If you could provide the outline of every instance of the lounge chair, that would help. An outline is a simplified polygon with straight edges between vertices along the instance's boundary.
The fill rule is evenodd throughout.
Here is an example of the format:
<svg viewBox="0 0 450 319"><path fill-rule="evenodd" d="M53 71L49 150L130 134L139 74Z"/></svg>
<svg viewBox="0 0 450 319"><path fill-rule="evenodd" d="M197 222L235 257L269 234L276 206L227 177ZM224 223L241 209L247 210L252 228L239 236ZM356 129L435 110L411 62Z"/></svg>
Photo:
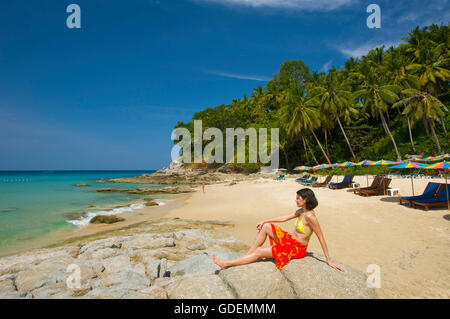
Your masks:
<svg viewBox="0 0 450 319"><path fill-rule="evenodd" d="M433 199L437 192L437 191L441 184L437 183L429 182L426 187L423 193L423 194L415 196L406 196L399 198L399 202L400 206L403 202L405 202L409 203L409 206L412 207L412 201L416 200L420 200Z"/></svg>
<svg viewBox="0 0 450 319"><path fill-rule="evenodd" d="M277 180L279 181L280 180L285 180L285 175L281 175L278 177L274 179Z"/></svg>
<svg viewBox="0 0 450 319"><path fill-rule="evenodd" d="M376 195L385 194L388 188L390 183L391 183L392 179L388 178L383 178L379 185L378 185L376 189L362 190L359 191L359 194L362 195L366 195L367 198L370 195Z"/></svg>
<svg viewBox="0 0 450 319"><path fill-rule="evenodd" d="M355 195L356 194L359 193L360 190L372 190L377 188L383 179L382 177L378 176L376 176L373 181L371 185L367 187L364 187L356 188L353 190Z"/></svg>
<svg viewBox="0 0 450 319"><path fill-rule="evenodd" d="M315 183L311 186L314 187L323 187L327 186L332 179L333 175L328 175L325 180L324 182L319 183Z"/></svg>
<svg viewBox="0 0 450 319"><path fill-rule="evenodd" d="M309 180L307 180L300 183L305 186L310 186L317 182L318 178L319 177L313 177Z"/></svg>
<svg viewBox="0 0 450 319"><path fill-rule="evenodd" d="M307 180L311 177L309 174L306 175L300 178L296 179L296 182L301 182Z"/></svg>
<svg viewBox="0 0 450 319"><path fill-rule="evenodd" d="M447 199L447 192L448 190L449 197L450 195L450 185L442 184L440 184L440 186L434 198L428 199L421 199L412 201L412 205L415 209L415 205L424 206L425 210L428 211L430 206L439 206L447 204L448 200ZM447 185L447 190L445 188L446 188Z"/></svg>
<svg viewBox="0 0 450 319"><path fill-rule="evenodd" d="M350 186L352 182L354 176L352 175L345 175L343 181L340 183L331 183L327 186L331 189L340 189L345 188Z"/></svg>

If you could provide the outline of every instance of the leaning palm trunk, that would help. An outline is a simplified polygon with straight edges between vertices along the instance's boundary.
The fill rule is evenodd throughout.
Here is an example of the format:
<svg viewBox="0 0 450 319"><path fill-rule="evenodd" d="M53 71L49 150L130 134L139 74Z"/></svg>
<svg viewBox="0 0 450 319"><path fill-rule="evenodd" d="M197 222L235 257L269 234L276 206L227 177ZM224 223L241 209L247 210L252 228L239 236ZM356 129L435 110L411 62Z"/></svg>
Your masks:
<svg viewBox="0 0 450 319"><path fill-rule="evenodd" d="M288 170L290 170L289 160L288 159L288 155L285 148L282 148L283 153L285 158L287 171Z"/></svg>
<svg viewBox="0 0 450 319"><path fill-rule="evenodd" d="M398 150L395 140L386 122L385 118L381 109L379 109L379 114L384 128L386 132L390 137L394 146L395 151L397 156L397 160L400 161L401 161L401 157Z"/></svg>
<svg viewBox="0 0 450 319"><path fill-rule="evenodd" d="M433 136L438 149L438 152L441 153L441 147L437 136L434 128L435 124L434 126L434 121L430 119L428 119Z"/></svg>
<svg viewBox="0 0 450 319"><path fill-rule="evenodd" d="M443 116L440 116L440 121L444 131L445 135L446 137L447 135L447 131L444 119L443 120Z"/></svg>
<svg viewBox="0 0 450 319"><path fill-rule="evenodd" d="M411 125L409 117L407 117L407 120L409 132L411 144L413 149L414 153L416 153L415 145L414 144L412 132Z"/></svg>
<svg viewBox="0 0 450 319"><path fill-rule="evenodd" d="M344 136L348 146L350 150L354 160L356 161L356 157L354 153L350 143L348 139L344 129L338 116L337 115L336 113L335 115L336 117L339 125Z"/></svg>
<svg viewBox="0 0 450 319"><path fill-rule="evenodd" d="M330 160L328 156L324 150L320 142L314 132L310 125L309 124L309 128L315 139L321 150L323 154L327 160L329 164L331 164Z"/></svg>
<svg viewBox="0 0 450 319"><path fill-rule="evenodd" d="M316 158L308 142L306 141L308 140L303 137L305 136L302 136L303 142L305 146L306 143L307 148L308 148L316 164L319 165L319 163Z"/></svg>

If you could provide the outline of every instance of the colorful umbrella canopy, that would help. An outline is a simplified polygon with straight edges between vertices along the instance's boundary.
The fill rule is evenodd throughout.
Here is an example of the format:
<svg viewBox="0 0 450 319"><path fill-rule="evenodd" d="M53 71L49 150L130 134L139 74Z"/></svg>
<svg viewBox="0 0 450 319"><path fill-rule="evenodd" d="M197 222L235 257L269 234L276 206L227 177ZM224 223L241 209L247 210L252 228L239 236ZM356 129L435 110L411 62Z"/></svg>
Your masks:
<svg viewBox="0 0 450 319"><path fill-rule="evenodd" d="M396 169L415 168L424 168L426 165L418 163L412 162L404 162L397 165L391 166L388 168ZM411 173L411 181L413 197L415 195L414 192L413 176Z"/></svg>
<svg viewBox="0 0 450 319"><path fill-rule="evenodd" d="M330 167L336 167L340 164L338 163L333 163L335 164L331 164Z"/></svg>
<svg viewBox="0 0 450 319"><path fill-rule="evenodd" d="M427 157L426 157L421 160L422 161L434 161L439 160L439 158L431 156Z"/></svg>
<svg viewBox="0 0 450 319"><path fill-rule="evenodd" d="M443 161L443 162L432 164L425 167L423 168L428 169L435 169L446 170L450 170L450 163Z"/></svg>
<svg viewBox="0 0 450 319"><path fill-rule="evenodd" d="M435 157L440 160L441 159L443 159L450 158L450 154L446 153L448 154L445 154Z"/></svg>
<svg viewBox="0 0 450 319"><path fill-rule="evenodd" d="M374 162L369 160L366 160L359 162L354 165L356 166L368 166L373 164Z"/></svg>
<svg viewBox="0 0 450 319"><path fill-rule="evenodd" d="M444 170L445 172L445 178L446 186L447 198L448 208L450 211L450 202L447 184L447 171L450 171L450 163L449 163L445 161L442 162L426 166L425 169L435 169Z"/></svg>
<svg viewBox="0 0 450 319"><path fill-rule="evenodd" d="M423 168L427 165L414 162L404 162L397 165L391 166L389 168L397 169L412 168Z"/></svg>
<svg viewBox="0 0 450 319"><path fill-rule="evenodd" d="M306 166L299 166L293 169L296 170L305 171L310 169L310 167Z"/></svg>
<svg viewBox="0 0 450 319"><path fill-rule="evenodd" d="M412 157L412 158L405 160L406 161L410 162L419 161L423 161L423 159L421 158L416 157Z"/></svg>
<svg viewBox="0 0 450 319"><path fill-rule="evenodd" d="M381 166L397 164L401 163L400 162L396 162L384 160L381 160L377 161L369 165Z"/></svg>
<svg viewBox="0 0 450 319"><path fill-rule="evenodd" d="M345 162L342 163L336 166L340 167L346 167L355 166L355 163L346 161L347 162Z"/></svg>

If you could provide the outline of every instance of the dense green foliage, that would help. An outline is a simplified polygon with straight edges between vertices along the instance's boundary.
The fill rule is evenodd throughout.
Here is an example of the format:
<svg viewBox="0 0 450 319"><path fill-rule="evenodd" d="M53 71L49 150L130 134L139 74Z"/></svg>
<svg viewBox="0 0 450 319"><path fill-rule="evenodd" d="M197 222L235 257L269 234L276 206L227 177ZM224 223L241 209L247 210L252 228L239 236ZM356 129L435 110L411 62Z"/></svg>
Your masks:
<svg viewBox="0 0 450 319"><path fill-rule="evenodd" d="M214 126L225 132L225 128L280 128L280 166L290 169L298 165L310 165L367 159L374 160L382 159L399 160L409 154L428 156L449 152L450 140L447 135L447 128L450 124L450 116L448 111L450 70L449 47L450 36L448 26L432 26L413 29L398 47L381 47L370 51L359 59L350 58L341 69L332 68L326 73L315 71L311 73L303 61L285 61L278 72L264 87L259 86L253 90L250 97L245 96L241 99L234 99L231 104L211 107L194 114L192 120L203 120L203 130ZM193 135L193 121L186 123L180 122L175 126L188 128Z"/></svg>

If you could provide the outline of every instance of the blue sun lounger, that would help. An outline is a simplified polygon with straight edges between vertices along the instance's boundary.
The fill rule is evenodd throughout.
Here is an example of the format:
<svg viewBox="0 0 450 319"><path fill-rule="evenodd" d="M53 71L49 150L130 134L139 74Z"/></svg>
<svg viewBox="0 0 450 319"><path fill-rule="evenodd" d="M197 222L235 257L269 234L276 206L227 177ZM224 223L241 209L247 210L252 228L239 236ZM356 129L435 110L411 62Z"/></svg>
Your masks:
<svg viewBox="0 0 450 319"><path fill-rule="evenodd" d="M330 189L339 189L349 187L351 184L354 176L352 175L345 175L343 181L339 183L331 183L328 185Z"/></svg>
<svg viewBox="0 0 450 319"><path fill-rule="evenodd" d="M310 177L309 173L308 175L306 175L300 178L296 179L296 182L300 182L308 180Z"/></svg>
<svg viewBox="0 0 450 319"><path fill-rule="evenodd" d="M429 182L426 187L423 193L423 194L415 196L406 196L399 198L399 203L401 204L404 202L408 202L410 207L412 206L412 201L418 200L422 200L433 199L433 198L441 184L437 183Z"/></svg>
<svg viewBox="0 0 450 319"><path fill-rule="evenodd" d="M438 191L438 193L435 198L427 199L421 199L412 201L412 205L415 209L415 205L424 206L425 210L428 211L430 206L440 206L448 203L447 195L448 193L450 197L450 185L441 184L442 186ZM445 189L446 187L447 185L447 190Z"/></svg>

